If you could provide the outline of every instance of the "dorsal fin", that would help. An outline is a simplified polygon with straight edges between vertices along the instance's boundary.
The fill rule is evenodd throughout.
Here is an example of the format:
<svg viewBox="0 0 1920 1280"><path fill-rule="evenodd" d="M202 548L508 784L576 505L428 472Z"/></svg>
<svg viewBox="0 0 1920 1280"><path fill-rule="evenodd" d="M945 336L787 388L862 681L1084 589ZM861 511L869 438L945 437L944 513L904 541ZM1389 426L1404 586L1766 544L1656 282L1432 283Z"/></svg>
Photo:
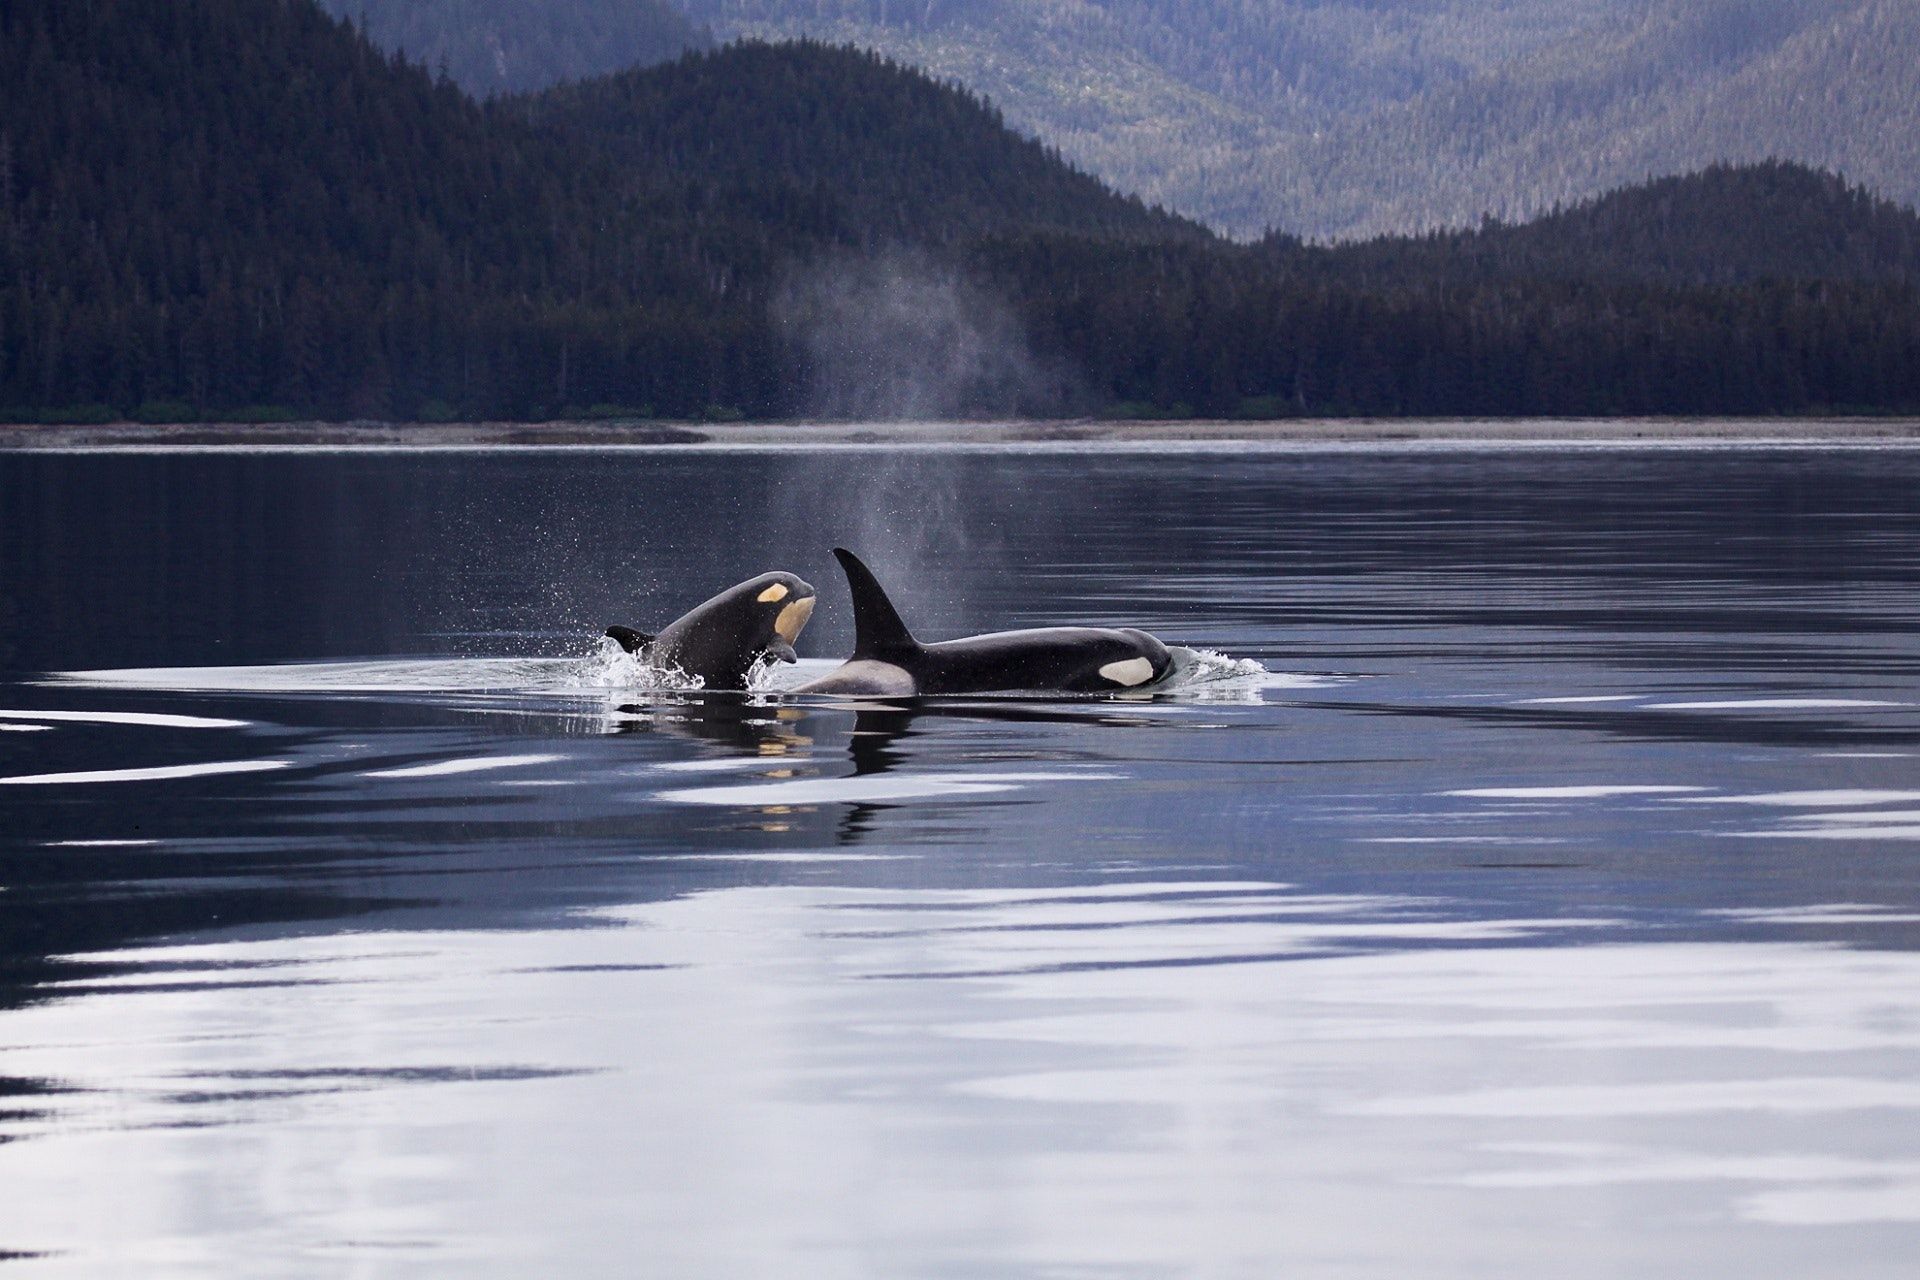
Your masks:
<svg viewBox="0 0 1920 1280"><path fill-rule="evenodd" d="M919 647L901 619L889 598L866 565L849 550L835 547L834 552L848 581L853 603L856 634L853 658L880 657Z"/></svg>

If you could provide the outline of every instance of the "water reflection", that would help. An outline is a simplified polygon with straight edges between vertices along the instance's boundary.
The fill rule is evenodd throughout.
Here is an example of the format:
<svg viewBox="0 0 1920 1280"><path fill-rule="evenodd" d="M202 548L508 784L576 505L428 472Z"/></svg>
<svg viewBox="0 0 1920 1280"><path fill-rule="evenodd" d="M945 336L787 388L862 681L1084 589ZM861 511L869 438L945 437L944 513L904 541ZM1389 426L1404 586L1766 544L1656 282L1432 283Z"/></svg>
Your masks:
<svg viewBox="0 0 1920 1280"><path fill-rule="evenodd" d="M27 1274L253 1275L615 1273L699 1275L1909 1275L1918 1264L1920 837L1920 454L1518 454L1514 454L657 457L0 459L0 593L36 627L1 637L0 766L0 1255ZM834 582L808 555L848 541L876 547L932 634L1071 620L1135 626L1260 663L1148 698L849 700L663 691L593 645L606 616L670 616L670 600L780 564ZM806 638L823 670L848 641L830 593ZM711 528L752 493L750 534L676 540L663 530ZM71 519L108 502L127 522Z"/></svg>
<svg viewBox="0 0 1920 1280"><path fill-rule="evenodd" d="M1920 1227L1914 1140L1920 1139L1920 963L1912 953L1622 939L1600 948L1541 944L1619 922L1495 916L1447 899L1313 893L1267 881L1145 879L1021 889L863 889L797 885L730 888L599 912L547 931L327 934L100 955L53 1000L0 1022L24 1103L1 1120L0 1169L16 1192L0 1209L3 1238L89 1264L113 1260L183 1271L254 1249L263 1274L292 1274L318 1253L370 1266L510 1268L535 1255L574 1274L621 1269L638 1249L674 1274L724 1276L770 1267L837 1276L965 1267L997 1274L1120 1270L1253 1276L1275 1259L1337 1255L1365 1274L1483 1275L1490 1255L1577 1276L1612 1275L1646 1257L1687 1258L1695 1275L1835 1275L1893 1274ZM1571 1223L1579 1248L1522 1224Z"/></svg>

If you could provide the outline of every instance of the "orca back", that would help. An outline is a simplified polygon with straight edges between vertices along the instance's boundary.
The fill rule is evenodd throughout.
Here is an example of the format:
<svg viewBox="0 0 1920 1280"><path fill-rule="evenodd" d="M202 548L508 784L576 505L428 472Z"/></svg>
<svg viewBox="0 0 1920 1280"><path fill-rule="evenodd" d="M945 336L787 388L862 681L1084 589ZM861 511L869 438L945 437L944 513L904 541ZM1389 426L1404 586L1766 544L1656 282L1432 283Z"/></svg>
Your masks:
<svg viewBox="0 0 1920 1280"><path fill-rule="evenodd" d="M852 593L856 634L854 652L840 669L798 691L887 697L992 692L1110 692L1141 687L1163 678L1173 665L1170 651L1156 638L1139 630L1092 627L1054 627L998 632L924 644L913 638L887 595L866 565L846 548L834 548Z"/></svg>

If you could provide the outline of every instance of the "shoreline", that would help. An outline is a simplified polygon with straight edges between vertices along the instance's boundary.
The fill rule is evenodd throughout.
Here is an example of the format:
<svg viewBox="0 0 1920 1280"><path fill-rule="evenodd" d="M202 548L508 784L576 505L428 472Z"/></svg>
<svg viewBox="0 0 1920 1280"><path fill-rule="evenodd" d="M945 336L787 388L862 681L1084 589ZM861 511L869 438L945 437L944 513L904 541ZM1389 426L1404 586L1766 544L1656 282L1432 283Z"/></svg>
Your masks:
<svg viewBox="0 0 1920 1280"><path fill-rule="evenodd" d="M464 450L550 448L1006 448L1035 449L1112 446L1147 448L1274 447L1641 445L1920 446L1920 418L1652 418L1644 419L1360 419L1107 421L1103 420L852 423L843 422L711 423L696 422L366 423L0 425L0 453L203 449Z"/></svg>

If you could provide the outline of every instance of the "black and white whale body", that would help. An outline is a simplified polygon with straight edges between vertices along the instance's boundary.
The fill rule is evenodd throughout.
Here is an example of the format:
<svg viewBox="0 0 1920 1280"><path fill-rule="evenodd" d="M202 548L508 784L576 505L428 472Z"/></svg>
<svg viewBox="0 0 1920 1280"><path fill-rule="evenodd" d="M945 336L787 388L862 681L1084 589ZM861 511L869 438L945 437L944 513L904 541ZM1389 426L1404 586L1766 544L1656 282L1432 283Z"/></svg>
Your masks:
<svg viewBox="0 0 1920 1280"><path fill-rule="evenodd" d="M856 632L855 652L838 670L793 692L856 695L903 696L1017 691L1114 692L1149 686L1167 675L1174 661L1166 645L1148 633L1134 629L1055 627L994 633L924 644L914 639L870 570L850 550L833 550L847 578L853 601Z"/></svg>
<svg viewBox="0 0 1920 1280"><path fill-rule="evenodd" d="M812 613L815 602L814 588L791 573L767 573L723 591L669 624L656 635L621 626L609 626L605 633L651 666L698 678L707 690L746 690L752 672L764 659L792 663L798 659L793 646Z"/></svg>

